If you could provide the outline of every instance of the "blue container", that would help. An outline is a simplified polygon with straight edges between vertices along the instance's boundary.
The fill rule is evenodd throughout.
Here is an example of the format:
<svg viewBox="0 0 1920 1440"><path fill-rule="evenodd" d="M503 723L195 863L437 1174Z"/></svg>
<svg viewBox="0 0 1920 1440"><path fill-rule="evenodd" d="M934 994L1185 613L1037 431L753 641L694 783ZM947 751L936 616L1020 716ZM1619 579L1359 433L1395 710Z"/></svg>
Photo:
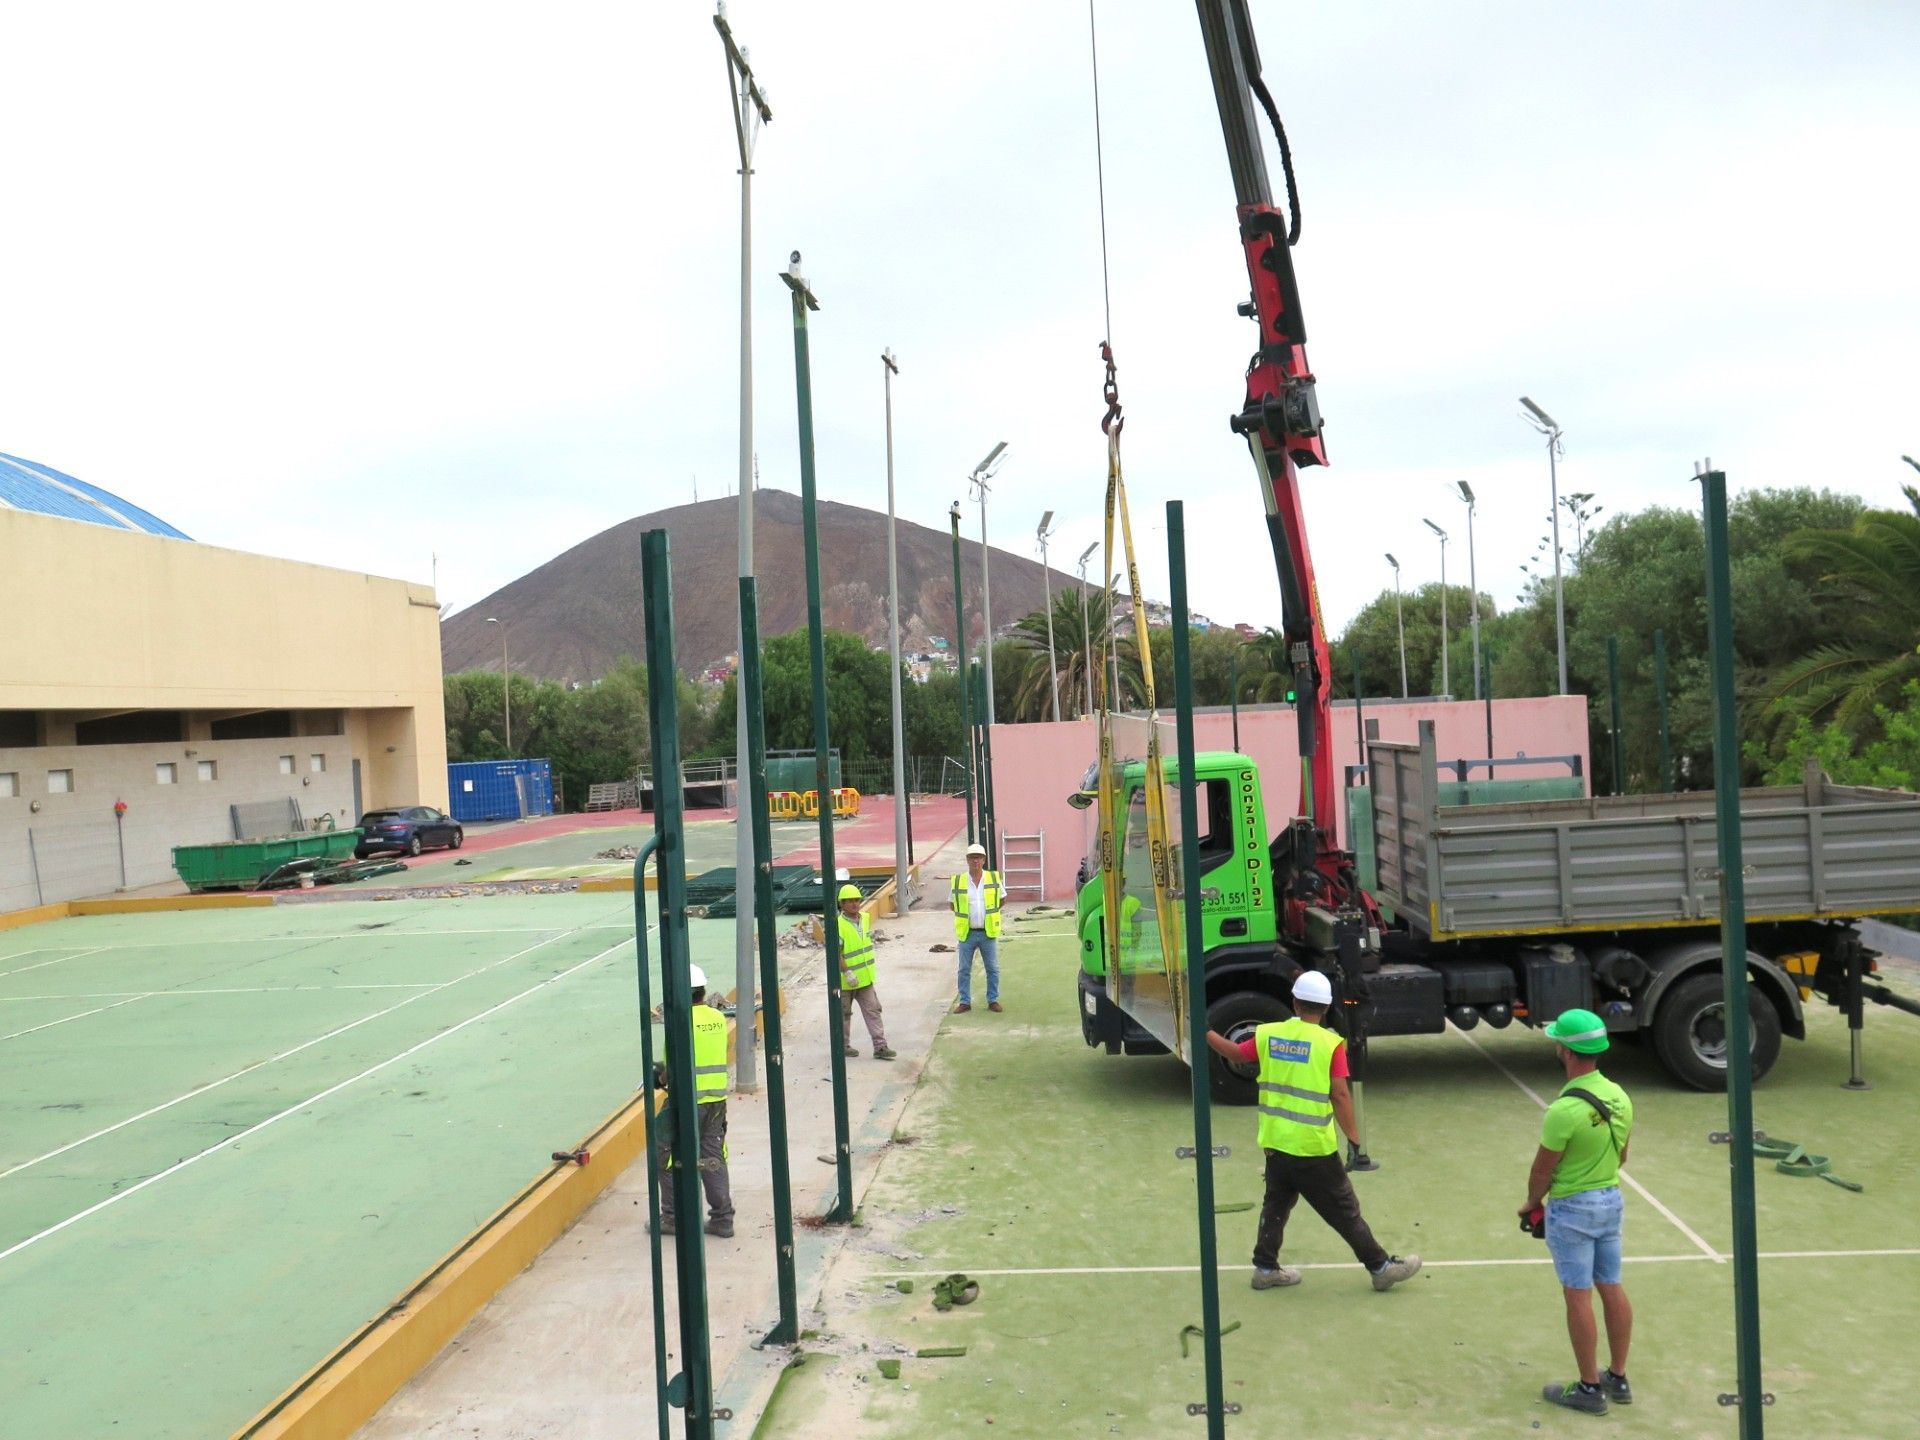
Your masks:
<svg viewBox="0 0 1920 1440"><path fill-rule="evenodd" d="M451 817L464 823L508 820L553 814L553 789L550 762L545 759L450 763L448 767Z"/></svg>

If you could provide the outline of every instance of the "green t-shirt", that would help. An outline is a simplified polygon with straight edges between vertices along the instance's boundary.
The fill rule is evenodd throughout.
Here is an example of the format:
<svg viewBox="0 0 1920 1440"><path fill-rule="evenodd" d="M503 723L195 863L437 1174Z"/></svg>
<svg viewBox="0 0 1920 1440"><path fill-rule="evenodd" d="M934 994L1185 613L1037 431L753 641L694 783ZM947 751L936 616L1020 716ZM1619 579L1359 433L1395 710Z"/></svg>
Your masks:
<svg viewBox="0 0 1920 1440"><path fill-rule="evenodd" d="M1612 1187L1618 1184L1619 1156L1628 1146L1633 1120L1632 1103L1623 1089L1597 1071L1568 1081L1546 1112L1540 1144L1546 1149L1563 1154L1553 1174L1549 1198L1560 1198L1578 1193ZM1611 1131L1587 1102L1566 1092L1575 1088L1587 1090L1607 1106L1613 1116Z"/></svg>

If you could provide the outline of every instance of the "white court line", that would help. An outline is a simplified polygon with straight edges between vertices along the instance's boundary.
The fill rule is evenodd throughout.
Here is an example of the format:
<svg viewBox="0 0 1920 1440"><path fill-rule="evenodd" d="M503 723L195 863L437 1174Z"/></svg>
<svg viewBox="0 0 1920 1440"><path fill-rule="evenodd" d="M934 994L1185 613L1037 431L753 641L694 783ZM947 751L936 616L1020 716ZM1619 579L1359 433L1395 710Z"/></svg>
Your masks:
<svg viewBox="0 0 1920 1440"><path fill-rule="evenodd" d="M0 979L76 959L96 954L113 947L102 946L61 955L49 960L42 961L14 970L0 972Z"/></svg>
<svg viewBox="0 0 1920 1440"><path fill-rule="evenodd" d="M971 1277L1060 1277L1151 1274L1200 1274L1198 1265L1166 1265L1162 1266L1118 1266L985 1269L946 1267L935 1270L874 1271L874 1279L915 1278L951 1274L958 1268ZM1884 1258L1920 1256L1920 1248L1783 1251L1759 1252L1759 1260ZM1532 1267L1552 1265L1550 1255L1530 1257L1441 1260L1424 1260L1422 1269L1463 1268ZM1697 1263L1722 1262L1718 1255L1691 1254L1622 1256L1625 1264ZM1311 1262L1294 1265L1295 1269L1321 1271L1351 1270L1357 1261ZM1218 1268L1232 1272L1248 1267L1230 1265Z"/></svg>
<svg viewBox="0 0 1920 1440"><path fill-rule="evenodd" d="M191 940L121 941L99 949L140 950L159 948L197 948L219 945L262 945L275 943L322 942L361 940L434 938L442 936L533 934L547 933L548 927L504 927L442 930L393 930L304 933L250 937L211 938ZM589 930L632 930L630 924L586 925L576 927L568 933ZM0 957L1 963L21 956ZM21 955L41 952L28 950Z"/></svg>
<svg viewBox="0 0 1920 1440"><path fill-rule="evenodd" d="M131 994L113 1004L101 1006L38 1025L6 1034L0 1034L0 1041L16 1038L120 1007L136 1000L146 998L156 991Z"/></svg>
<svg viewBox="0 0 1920 1440"><path fill-rule="evenodd" d="M1718 1263L1725 1263L1726 1258L1713 1249L1704 1239L1632 1176L1622 1170L1618 1177L1650 1204L1703 1252L1705 1256ZM1447 1028L1477 1051L1544 1111L1550 1103L1524 1082L1507 1066L1469 1034L1449 1022Z"/></svg>
<svg viewBox="0 0 1920 1440"><path fill-rule="evenodd" d="M167 1101L0 1172L1 1180L86 1144L314 1046L492 968L512 961L574 933L566 931L469 972L329 1031L322 1035L194 1089Z"/></svg>
<svg viewBox="0 0 1920 1440"><path fill-rule="evenodd" d="M204 988L183 988L141 992L83 992L60 994L0 996L0 1004L30 1000L68 1000L109 999L123 996L282 993L316 994L339 991L432 989L436 982L388 982L366 984Z"/></svg>
<svg viewBox="0 0 1920 1440"><path fill-rule="evenodd" d="M255 1124L132 1185L59 1222L0 1251L0 1262L88 1217L312 1105L476 1023L606 957L632 941L622 940L602 951L426 1039Z"/></svg>

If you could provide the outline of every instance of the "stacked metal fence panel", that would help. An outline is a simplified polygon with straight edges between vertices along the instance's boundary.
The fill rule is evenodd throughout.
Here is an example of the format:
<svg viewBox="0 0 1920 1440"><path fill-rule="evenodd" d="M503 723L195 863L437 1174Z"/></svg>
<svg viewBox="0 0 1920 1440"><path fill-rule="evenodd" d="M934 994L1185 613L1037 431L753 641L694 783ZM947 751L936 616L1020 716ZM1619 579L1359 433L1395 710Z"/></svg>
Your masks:
<svg viewBox="0 0 1920 1440"><path fill-rule="evenodd" d="M110 893L122 886L119 838L114 821L109 820L52 826L32 826L26 833L27 888L31 896L25 904L46 904Z"/></svg>
<svg viewBox="0 0 1920 1440"><path fill-rule="evenodd" d="M269 800L237 804L230 807L234 840L250 840L301 833L305 828L297 797L285 796Z"/></svg>

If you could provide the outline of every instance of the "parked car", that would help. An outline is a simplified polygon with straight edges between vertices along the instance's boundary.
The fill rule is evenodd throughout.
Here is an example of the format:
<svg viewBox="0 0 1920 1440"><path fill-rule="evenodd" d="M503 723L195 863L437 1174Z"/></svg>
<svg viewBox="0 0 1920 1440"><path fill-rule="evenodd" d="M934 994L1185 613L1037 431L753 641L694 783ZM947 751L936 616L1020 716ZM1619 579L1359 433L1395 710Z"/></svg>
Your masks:
<svg viewBox="0 0 1920 1440"><path fill-rule="evenodd" d="M402 852L416 857L426 848L460 848L464 841L464 831L459 823L434 807L416 806L368 812L358 821L362 834L355 847L355 858L364 859L376 853Z"/></svg>

